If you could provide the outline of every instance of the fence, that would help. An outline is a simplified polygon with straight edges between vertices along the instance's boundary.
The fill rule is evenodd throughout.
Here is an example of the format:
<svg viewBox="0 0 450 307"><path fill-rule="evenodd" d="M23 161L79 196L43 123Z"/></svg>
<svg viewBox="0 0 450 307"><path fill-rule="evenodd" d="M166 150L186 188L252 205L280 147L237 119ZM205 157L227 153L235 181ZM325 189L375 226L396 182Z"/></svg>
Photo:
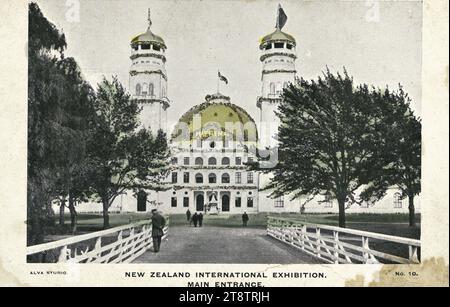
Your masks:
<svg viewBox="0 0 450 307"><path fill-rule="evenodd" d="M330 226L314 224L282 218L268 217L267 232L269 236L286 243L304 252L321 259L325 262L334 263L399 263L404 264L419 263L420 251L420 241L412 239L356 230Z"/></svg>
<svg viewBox="0 0 450 307"><path fill-rule="evenodd" d="M129 263L141 255L147 250L153 246L152 237L152 226L151 221L146 220L97 232L76 236L61 240L27 247L26 253L29 262L52 263L56 262L60 263L64 262L79 263ZM168 234L168 229L169 219L166 217L167 222L164 231L164 239Z"/></svg>

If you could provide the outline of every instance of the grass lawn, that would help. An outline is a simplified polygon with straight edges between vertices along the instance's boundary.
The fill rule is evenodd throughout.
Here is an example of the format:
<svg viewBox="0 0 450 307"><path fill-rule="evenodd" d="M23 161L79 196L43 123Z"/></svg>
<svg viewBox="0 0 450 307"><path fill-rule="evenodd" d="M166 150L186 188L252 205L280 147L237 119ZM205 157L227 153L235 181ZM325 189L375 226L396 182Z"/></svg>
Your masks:
<svg viewBox="0 0 450 307"><path fill-rule="evenodd" d="M417 239L420 239L420 214L416 214L417 224L418 226L414 228L408 226L408 214L347 214L347 227L349 228L380 233ZM301 215L297 213L258 213L249 215L248 227L265 228L268 215L278 217L288 218L313 223L336 226L338 225L338 216L335 214L305 214ZM103 218L101 214L79 214L77 230L79 234L102 230ZM241 227L242 223L241 214L232 214L230 215L205 215L203 222L205 226L209 225L223 227ZM110 224L112 228L145 219L150 219L152 213L124 213L118 214L110 213ZM66 214L66 225L62 228L58 226L47 229L47 235L62 236L70 234L70 216ZM170 225L174 226L179 225L186 225L187 223L185 214L172 214L170 217Z"/></svg>

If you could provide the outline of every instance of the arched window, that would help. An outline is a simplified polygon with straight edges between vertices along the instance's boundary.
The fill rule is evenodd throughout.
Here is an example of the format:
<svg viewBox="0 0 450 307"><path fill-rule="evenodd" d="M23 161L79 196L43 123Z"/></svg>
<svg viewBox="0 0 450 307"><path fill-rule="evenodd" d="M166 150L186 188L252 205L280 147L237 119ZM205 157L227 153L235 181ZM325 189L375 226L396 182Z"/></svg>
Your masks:
<svg viewBox="0 0 450 307"><path fill-rule="evenodd" d="M154 96L154 87L153 83L149 83L149 94L150 96Z"/></svg>
<svg viewBox="0 0 450 307"><path fill-rule="evenodd" d="M203 175L199 173L198 172L195 176L195 182L198 183L203 183Z"/></svg>
<svg viewBox="0 0 450 307"><path fill-rule="evenodd" d="M402 208L402 203L401 194L398 192L397 191L394 195L394 208Z"/></svg>
<svg viewBox="0 0 450 307"><path fill-rule="evenodd" d="M216 165L217 163L217 162L216 158L212 157L211 156L208 160L208 165Z"/></svg>
<svg viewBox="0 0 450 307"><path fill-rule="evenodd" d="M275 87L275 84L276 83L272 82L270 84L270 94L275 94L275 89L276 91Z"/></svg>
<svg viewBox="0 0 450 307"><path fill-rule="evenodd" d="M332 208L333 206L331 194L327 193L326 195L325 193L324 202L324 207L327 208Z"/></svg>
<svg viewBox="0 0 450 307"><path fill-rule="evenodd" d="M278 82L276 86L276 92L277 94L281 94L283 89L282 87L282 83L280 82Z"/></svg>
<svg viewBox="0 0 450 307"><path fill-rule="evenodd" d="M148 85L147 83L143 83L142 90L142 95L145 96L147 95L148 91Z"/></svg>
<svg viewBox="0 0 450 307"><path fill-rule="evenodd" d="M223 175L222 173L221 182L224 183L230 183L230 175L228 173L224 173Z"/></svg>
<svg viewBox="0 0 450 307"><path fill-rule="evenodd" d="M204 165L203 164L203 159L201 157L197 157L195 160L195 165L200 166Z"/></svg>
<svg viewBox="0 0 450 307"><path fill-rule="evenodd" d="M211 183L215 183L217 182L217 178L215 174L214 173L210 173L208 176L208 182Z"/></svg>
<svg viewBox="0 0 450 307"><path fill-rule="evenodd" d="M136 86L136 96L140 96L141 94L141 85L138 83Z"/></svg>
<svg viewBox="0 0 450 307"><path fill-rule="evenodd" d="M230 159L227 157L223 157L222 160L221 164L224 165L230 165Z"/></svg>

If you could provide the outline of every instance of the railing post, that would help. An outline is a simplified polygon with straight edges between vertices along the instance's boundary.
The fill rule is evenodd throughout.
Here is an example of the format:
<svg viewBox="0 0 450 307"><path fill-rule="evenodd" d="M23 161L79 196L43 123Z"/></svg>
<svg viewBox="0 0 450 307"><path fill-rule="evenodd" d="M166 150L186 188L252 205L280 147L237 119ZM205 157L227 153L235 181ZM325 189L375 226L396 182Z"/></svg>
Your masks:
<svg viewBox="0 0 450 307"><path fill-rule="evenodd" d="M333 231L334 244L333 246L334 248L335 264L339 264L339 232L337 231Z"/></svg>
<svg viewBox="0 0 450 307"><path fill-rule="evenodd" d="M362 246L365 250L363 253L363 258L365 259L365 263L367 264L372 263L379 263L376 259L370 252L369 241L369 237L366 237L362 236Z"/></svg>
<svg viewBox="0 0 450 307"><path fill-rule="evenodd" d="M65 247L64 245L60 251L60 253L58 259L58 263L63 263L67 262L67 260L68 256L67 258L68 249L66 244Z"/></svg>
<svg viewBox="0 0 450 307"><path fill-rule="evenodd" d="M317 257L320 258L321 258L321 252L320 254L321 249L321 245L320 247L321 241L320 243L321 232L319 227L316 227L316 237L317 235L316 241Z"/></svg>
<svg viewBox="0 0 450 307"><path fill-rule="evenodd" d="M305 249L306 240L309 240L307 236L307 227L308 226L304 225L302 227L302 250L306 250Z"/></svg>
<svg viewBox="0 0 450 307"><path fill-rule="evenodd" d="M409 259L411 263L419 263L418 254L418 247L416 246L409 245Z"/></svg>

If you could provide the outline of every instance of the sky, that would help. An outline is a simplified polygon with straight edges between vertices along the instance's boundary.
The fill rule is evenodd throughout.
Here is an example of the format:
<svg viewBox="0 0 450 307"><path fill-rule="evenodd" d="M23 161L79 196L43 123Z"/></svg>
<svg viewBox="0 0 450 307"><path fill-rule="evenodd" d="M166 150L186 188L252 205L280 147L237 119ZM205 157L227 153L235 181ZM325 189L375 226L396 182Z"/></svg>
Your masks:
<svg viewBox="0 0 450 307"><path fill-rule="evenodd" d="M231 98L231 102L246 109L253 118L257 119L256 97L260 95L261 85L261 71L259 39L274 30L278 4L282 5L288 19L283 31L294 36L297 41L297 75L307 79L316 79L328 66L332 72L343 71L344 66L356 82L394 89L401 83L412 100L412 106L417 115L421 115L421 87L422 3L418 1L385 1L367 0L361 1L238 0L36 0L45 16L65 33L68 45L66 56L73 56L80 66L84 76L94 87L104 77L115 75L128 88L130 64L130 40L147 29L147 9L152 9L152 32L164 38L167 48L168 96L172 103L168 113L168 121L175 122L192 106L203 103L205 95L217 92L217 69L229 80L228 85L221 85L220 91Z"/></svg>

